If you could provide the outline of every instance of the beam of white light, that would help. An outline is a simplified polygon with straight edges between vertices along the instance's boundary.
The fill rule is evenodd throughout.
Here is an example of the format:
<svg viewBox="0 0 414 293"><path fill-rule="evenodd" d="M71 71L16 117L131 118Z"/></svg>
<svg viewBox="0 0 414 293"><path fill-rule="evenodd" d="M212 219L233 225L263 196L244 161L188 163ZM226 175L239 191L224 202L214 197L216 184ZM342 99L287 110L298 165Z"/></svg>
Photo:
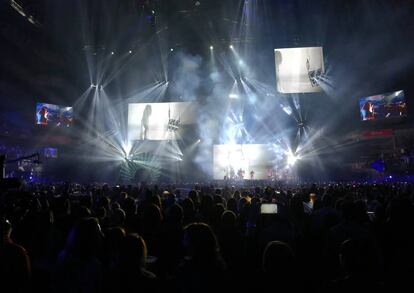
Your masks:
<svg viewBox="0 0 414 293"><path fill-rule="evenodd" d="M287 151L289 152L286 152L287 160L287 165L291 167L295 165L295 164L300 158L299 156L295 154L291 151Z"/></svg>

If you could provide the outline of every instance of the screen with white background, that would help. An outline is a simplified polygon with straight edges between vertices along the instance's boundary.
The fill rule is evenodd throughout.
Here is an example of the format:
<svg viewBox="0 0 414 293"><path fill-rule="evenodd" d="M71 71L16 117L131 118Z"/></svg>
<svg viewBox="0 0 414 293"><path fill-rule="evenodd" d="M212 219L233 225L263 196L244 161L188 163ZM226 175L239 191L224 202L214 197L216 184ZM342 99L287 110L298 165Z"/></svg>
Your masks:
<svg viewBox="0 0 414 293"><path fill-rule="evenodd" d="M301 48L290 48L276 49L274 50L275 54L276 80L278 93L303 93L320 92L321 89L317 82L319 76L324 73L323 51L322 47L305 47Z"/></svg>
<svg viewBox="0 0 414 293"><path fill-rule="evenodd" d="M128 105L128 134L129 140L175 140L180 132L183 125L192 124L196 122L197 112L196 104L192 102L173 102L171 103L132 103Z"/></svg>

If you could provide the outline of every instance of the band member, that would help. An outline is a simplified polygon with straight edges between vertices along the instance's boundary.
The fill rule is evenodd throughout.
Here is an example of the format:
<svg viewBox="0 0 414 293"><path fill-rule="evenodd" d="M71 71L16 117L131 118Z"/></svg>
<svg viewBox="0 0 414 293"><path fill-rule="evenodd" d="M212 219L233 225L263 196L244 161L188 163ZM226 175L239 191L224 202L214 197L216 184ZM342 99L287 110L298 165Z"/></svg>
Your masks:
<svg viewBox="0 0 414 293"><path fill-rule="evenodd" d="M235 171L233 167L231 165L230 168L230 179L234 179L235 177Z"/></svg>
<svg viewBox="0 0 414 293"><path fill-rule="evenodd" d="M250 175L250 179L253 180L254 179L254 175L256 173L252 170L251 169Z"/></svg>
<svg viewBox="0 0 414 293"><path fill-rule="evenodd" d="M150 105L146 105L144 110L143 113L141 121L141 134L140 136L141 140L145 140L148 138L149 120L150 117L152 113L152 109Z"/></svg>
<svg viewBox="0 0 414 293"><path fill-rule="evenodd" d="M271 179L272 181L274 177L274 173L273 169L269 168L268 170L267 168L267 175L269 182Z"/></svg>
<svg viewBox="0 0 414 293"><path fill-rule="evenodd" d="M363 120L370 120L375 119L374 114L374 107L372 102L370 101L366 101L362 107L361 110Z"/></svg>
<svg viewBox="0 0 414 293"><path fill-rule="evenodd" d="M38 111L37 116L37 124L46 125L48 124L48 109L45 107L43 107Z"/></svg>
<svg viewBox="0 0 414 293"><path fill-rule="evenodd" d="M244 179L245 171L240 168L237 173L239 179Z"/></svg>

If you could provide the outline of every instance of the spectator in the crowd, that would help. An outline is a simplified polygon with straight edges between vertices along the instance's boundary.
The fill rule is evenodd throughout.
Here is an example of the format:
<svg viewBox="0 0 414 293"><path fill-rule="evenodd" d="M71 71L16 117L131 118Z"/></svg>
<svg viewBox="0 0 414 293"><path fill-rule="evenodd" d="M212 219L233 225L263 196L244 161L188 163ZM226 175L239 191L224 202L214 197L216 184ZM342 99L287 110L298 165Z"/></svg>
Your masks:
<svg viewBox="0 0 414 293"><path fill-rule="evenodd" d="M61 252L59 256L57 266L53 278L53 292L102 292L103 272L103 265L100 259L100 253L102 252L103 236L96 218L83 218L73 227L68 236L65 248Z"/></svg>
<svg viewBox="0 0 414 293"><path fill-rule="evenodd" d="M380 277L378 265L378 258L376 254L376 249L368 242L362 239L354 240L356 239L348 239L341 244L339 258L342 270L344 276L329 283L325 288L325 292L377 292L379 293L383 291L383 282L380 282Z"/></svg>
<svg viewBox="0 0 414 293"><path fill-rule="evenodd" d="M1 219L1 227L2 236L0 248L0 291L5 292L30 292L31 270L31 263L26 250L21 246L13 242L11 238L12 227L9 221L5 219Z"/></svg>
<svg viewBox="0 0 414 293"><path fill-rule="evenodd" d="M243 264L243 238L237 226L237 217L235 213L229 210L222 213L221 220L217 234L221 250L223 257L227 264L230 271L234 272L241 273Z"/></svg>
<svg viewBox="0 0 414 293"><path fill-rule="evenodd" d="M299 268L297 267L296 258L294 253L290 246L283 242L279 241L272 241L267 244L263 254L262 267L264 275L261 285L265 293L267 289L272 288L276 291L287 292L285 291L294 292L304 292L301 281L297 280L297 276L300 275Z"/></svg>
<svg viewBox="0 0 414 293"><path fill-rule="evenodd" d="M178 269L176 277L177 287L179 292L225 292L228 288L228 279L226 266L220 252L217 240L212 230L207 224L201 223L193 223L186 227L184 231L183 243L186 256Z"/></svg>
<svg viewBox="0 0 414 293"><path fill-rule="evenodd" d="M161 230L160 237L160 264L161 274L167 279L171 279L171 278L179 264L179 263L183 256L182 238L183 236L183 211L182 207L177 204L174 204L167 209L166 214L165 221Z"/></svg>
<svg viewBox="0 0 414 293"><path fill-rule="evenodd" d="M118 265L109 278L111 278L108 292L123 292L127 293L131 292L159 292L156 275L146 269L147 253L147 247L144 239L137 234L130 234L125 236L121 243L120 256Z"/></svg>

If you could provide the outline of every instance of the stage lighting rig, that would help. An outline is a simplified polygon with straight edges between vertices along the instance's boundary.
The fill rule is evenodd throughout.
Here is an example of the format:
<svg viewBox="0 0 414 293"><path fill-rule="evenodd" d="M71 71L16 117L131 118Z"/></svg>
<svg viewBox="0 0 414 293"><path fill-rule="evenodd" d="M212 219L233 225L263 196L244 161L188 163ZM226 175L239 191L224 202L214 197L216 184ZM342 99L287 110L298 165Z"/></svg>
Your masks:
<svg viewBox="0 0 414 293"><path fill-rule="evenodd" d="M173 133L177 132L180 126L180 119L169 119L167 127L167 131L171 133Z"/></svg>
<svg viewBox="0 0 414 293"><path fill-rule="evenodd" d="M153 0L139 0L139 4L141 7L145 17L152 27L155 27L156 23L156 14L155 5Z"/></svg>

